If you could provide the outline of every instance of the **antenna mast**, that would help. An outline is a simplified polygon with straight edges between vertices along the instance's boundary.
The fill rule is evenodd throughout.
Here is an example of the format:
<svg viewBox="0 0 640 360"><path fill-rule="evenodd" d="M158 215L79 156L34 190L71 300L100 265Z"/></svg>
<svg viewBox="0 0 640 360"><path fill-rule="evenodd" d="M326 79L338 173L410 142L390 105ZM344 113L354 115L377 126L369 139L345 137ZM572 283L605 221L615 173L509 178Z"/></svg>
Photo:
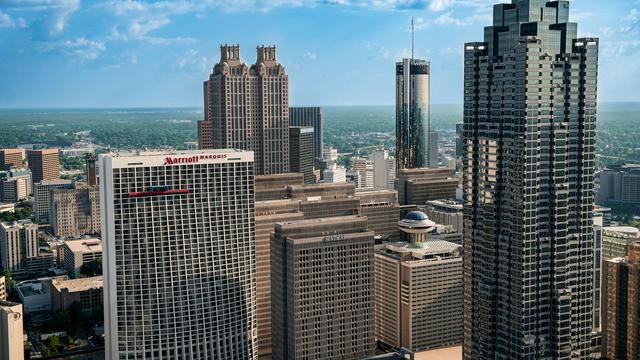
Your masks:
<svg viewBox="0 0 640 360"><path fill-rule="evenodd" d="M412 34L411 38L412 42L411 49L411 55L412 61L414 58L414 35L415 31L414 26L414 19L412 16L411 21L411 28Z"/></svg>

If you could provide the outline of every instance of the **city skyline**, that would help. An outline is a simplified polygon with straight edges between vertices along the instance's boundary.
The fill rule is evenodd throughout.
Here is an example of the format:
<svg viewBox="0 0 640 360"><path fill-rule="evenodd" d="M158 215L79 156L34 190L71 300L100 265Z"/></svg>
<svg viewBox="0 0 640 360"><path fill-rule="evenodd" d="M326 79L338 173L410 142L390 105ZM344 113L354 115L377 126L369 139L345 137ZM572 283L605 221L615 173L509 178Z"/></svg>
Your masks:
<svg viewBox="0 0 640 360"><path fill-rule="evenodd" d="M196 106L201 98L198 85L211 70L216 59L217 46L222 43L238 43L245 49L244 58L250 59L254 44L277 45L287 73L292 77L290 105L393 105L393 75L389 74L395 62L411 54L410 17L416 18L416 57L431 59L433 70L434 103L462 103L462 54L464 41L475 36L475 30L490 19L492 1L476 0L454 1L342 1L338 2L302 1L281 1L275 5L262 1L234 4L230 2L162 2L156 3L132 1L97 3L73 0L35 1L27 3L12 1L0 4L0 54L4 60L0 64L0 72L10 85L0 88L0 107L73 107ZM573 10L571 20L581 22L579 32L587 36L600 36L602 43L600 101L639 101L640 97L633 91L640 71L634 59L640 49L637 39L640 35L638 1L609 1L604 9L598 9L596 0L572 1ZM340 74L336 77L325 77L326 72ZM237 23L243 24L243 31L237 31Z"/></svg>

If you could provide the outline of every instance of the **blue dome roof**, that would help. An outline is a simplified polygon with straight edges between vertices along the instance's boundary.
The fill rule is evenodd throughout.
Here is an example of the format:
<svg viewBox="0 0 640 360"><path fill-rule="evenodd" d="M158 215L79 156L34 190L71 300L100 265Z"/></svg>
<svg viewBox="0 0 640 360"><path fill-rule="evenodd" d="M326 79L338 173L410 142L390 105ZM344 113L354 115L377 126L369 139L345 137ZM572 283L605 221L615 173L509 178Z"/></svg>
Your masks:
<svg viewBox="0 0 640 360"><path fill-rule="evenodd" d="M406 220L422 221L429 220L428 216L424 213L420 211L412 211L408 213L404 218Z"/></svg>

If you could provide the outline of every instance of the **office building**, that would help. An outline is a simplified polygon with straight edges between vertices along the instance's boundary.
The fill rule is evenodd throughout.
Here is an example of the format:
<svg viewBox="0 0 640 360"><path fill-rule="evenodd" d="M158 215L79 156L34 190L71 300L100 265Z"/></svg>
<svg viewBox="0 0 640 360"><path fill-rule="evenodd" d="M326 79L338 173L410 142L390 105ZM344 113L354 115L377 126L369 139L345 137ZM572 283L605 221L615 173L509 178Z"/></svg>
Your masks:
<svg viewBox="0 0 640 360"><path fill-rule="evenodd" d="M368 188L375 188L374 179L374 162L369 159L361 157L352 157L352 163L353 171L358 174L357 178L356 187L365 189Z"/></svg>
<svg viewBox="0 0 640 360"><path fill-rule="evenodd" d="M437 224L431 220L429 218L426 214L420 211L411 211L404 216L398 223L398 227L400 232L401 241L412 243L419 243L428 241L436 228Z"/></svg>
<svg viewBox="0 0 640 360"><path fill-rule="evenodd" d="M24 166L24 149L0 149L0 171L4 170L8 170L12 168L12 167L16 167L20 168Z"/></svg>
<svg viewBox="0 0 640 360"><path fill-rule="evenodd" d="M302 173L304 176L304 183L308 184L312 184L316 182L314 171L314 156L313 151L314 131L314 127L289 127L289 147L290 171L293 173Z"/></svg>
<svg viewBox="0 0 640 360"><path fill-rule="evenodd" d="M99 162L102 226L106 358L140 359L145 358L200 359L257 359L255 233L255 210L253 153L228 149L224 150L192 151L140 154L136 156L102 155Z"/></svg>
<svg viewBox="0 0 640 360"><path fill-rule="evenodd" d="M342 166L332 163L323 171L323 183L342 183L346 182L346 169Z"/></svg>
<svg viewBox="0 0 640 360"><path fill-rule="evenodd" d="M24 344L23 315L22 304L10 302L4 300L0 300L0 360L24 360Z"/></svg>
<svg viewBox="0 0 640 360"><path fill-rule="evenodd" d="M394 157L388 155L388 151L383 149L378 149L373 152L372 157L374 165L374 185L376 188L383 189L394 190L394 183L396 175L396 162Z"/></svg>
<svg viewBox="0 0 640 360"><path fill-rule="evenodd" d="M82 266L103 256L102 249L102 243L100 239L94 238L82 238L84 239L72 240L65 240L62 246L62 256L63 254L62 264L71 278L79 278L81 275L81 270Z"/></svg>
<svg viewBox="0 0 640 360"><path fill-rule="evenodd" d="M23 310L25 314L29 314L37 312L47 311L47 312L51 311L51 278L44 277L39 279L21 281L15 286L16 292L20 301L23 305ZM62 276L62 278L66 278L66 276Z"/></svg>
<svg viewBox="0 0 640 360"><path fill-rule="evenodd" d="M439 134L432 130L429 134L429 167L434 168L439 167Z"/></svg>
<svg viewBox="0 0 640 360"><path fill-rule="evenodd" d="M97 166L97 160L94 154L90 154L86 156L85 165L85 177L86 181L89 186L97 186L98 182L97 173L98 175Z"/></svg>
<svg viewBox="0 0 640 360"><path fill-rule="evenodd" d="M272 326L273 360L310 358L317 359L358 359L375 354L373 281L374 261L374 233L367 230L367 218L351 216L276 223L271 242Z"/></svg>
<svg viewBox="0 0 640 360"><path fill-rule="evenodd" d="M640 229L630 226L611 226L602 228L602 259L605 260L616 258L626 257L628 254L630 244L640 239Z"/></svg>
<svg viewBox="0 0 640 360"><path fill-rule="evenodd" d="M51 190L58 189L73 189L73 184L70 180L57 179L55 180L44 180L38 183L34 183L34 188L33 192L34 198L34 203L33 212L35 219L38 223L48 223L49 221L50 200Z"/></svg>
<svg viewBox="0 0 640 360"><path fill-rule="evenodd" d="M453 170L444 168L436 169L422 168L420 169L403 169L398 172L395 182L395 187L398 192L399 201L401 205L422 205L431 200L446 199L455 198L456 190L458 186L458 180L455 176Z"/></svg>
<svg viewBox="0 0 640 360"><path fill-rule="evenodd" d="M44 180L55 180L59 178L60 174L60 166L59 153L58 149L44 149L40 150L27 150L26 153L28 166L31 171L33 184L38 183Z"/></svg>
<svg viewBox="0 0 640 360"><path fill-rule="evenodd" d="M640 204L640 165L636 164L628 164L626 165L618 166L605 169L600 172L600 187L598 193L598 203L603 204L610 202L617 203Z"/></svg>
<svg viewBox="0 0 640 360"><path fill-rule="evenodd" d="M49 221L54 235L58 237L76 237L88 234L96 234L100 232L100 215L99 192L97 187L84 184L75 184L74 188L70 189L59 188L50 190Z"/></svg>
<svg viewBox="0 0 640 360"><path fill-rule="evenodd" d="M598 38L577 39L577 24L569 21L569 1L518 0L493 7L493 24L484 29L484 41L464 44L464 154L463 165L465 290L464 295L464 359L589 359L593 319L593 222L597 69L598 65Z"/></svg>
<svg viewBox="0 0 640 360"><path fill-rule="evenodd" d="M31 195L32 186L31 172L25 168L13 168L4 171L0 171L0 202L12 202L14 203L27 198L30 193Z"/></svg>
<svg viewBox="0 0 640 360"><path fill-rule="evenodd" d="M212 122L205 120L199 120L197 123L198 149L210 149L214 147L213 142L213 137Z"/></svg>
<svg viewBox="0 0 640 360"><path fill-rule="evenodd" d="M255 178L255 193L256 201L261 201L285 199L288 197L288 186L303 185L304 183L304 175L299 173L290 173L286 174L280 174L257 176Z"/></svg>
<svg viewBox="0 0 640 360"><path fill-rule="evenodd" d="M51 280L51 301L52 311L65 310L70 308L72 304L76 303L80 304L83 313L89 314L103 311L103 276L96 276L77 279L70 279L56 278Z"/></svg>
<svg viewBox="0 0 640 360"><path fill-rule="evenodd" d="M376 338L387 345L396 348L404 347L414 351L421 351L461 344L463 339L463 282L462 249L460 245L442 241L430 241L421 243L387 243L382 250L375 254L375 306Z"/></svg>
<svg viewBox="0 0 640 360"><path fill-rule="evenodd" d="M430 128L430 64L426 61L412 58L396 63L396 159L397 173L402 169L425 168L430 166L430 158L429 154L430 148L429 140Z"/></svg>
<svg viewBox="0 0 640 360"><path fill-rule="evenodd" d="M459 233L463 233L463 204L455 200L431 200L426 202L426 205L418 208L422 211L432 220L436 223L442 225L450 225L454 231Z"/></svg>
<svg viewBox="0 0 640 360"><path fill-rule="evenodd" d="M456 123L456 158L462 158L464 155L464 124L462 123Z"/></svg>
<svg viewBox="0 0 640 360"><path fill-rule="evenodd" d="M611 226L612 218L612 209L607 207L605 207L598 205L594 205L594 215L595 217L598 213L602 215L602 225L600 226L607 227Z"/></svg>
<svg viewBox="0 0 640 360"><path fill-rule="evenodd" d="M289 135L288 78L282 65L276 61L276 47L261 46L257 47L257 59L255 64L250 67L240 60L240 47L236 45L221 45L221 61L215 65L209 79L204 82L204 120L211 123L200 127L198 132L211 131L211 148L216 149L234 148L254 152L256 174L263 175L285 173L289 172ZM202 134L198 141L201 149L205 148L209 135Z"/></svg>
<svg viewBox="0 0 640 360"><path fill-rule="evenodd" d="M271 355L271 285L270 240L276 223L281 222L301 220L304 218L303 213L299 211L298 201L288 199L284 200L259 201L256 203L256 305L257 330L258 342L258 359L268 359Z"/></svg>
<svg viewBox="0 0 640 360"><path fill-rule="evenodd" d="M323 140L323 119L321 107L289 107L289 126L300 126L305 127L310 126L314 128L313 153L314 159L318 159L322 158Z"/></svg>
<svg viewBox="0 0 640 360"><path fill-rule="evenodd" d="M610 360L627 359L640 359L640 242L636 242L631 245L628 258L617 258L604 261L603 265L602 332L602 358Z"/></svg>
<svg viewBox="0 0 640 360"><path fill-rule="evenodd" d="M38 226L27 220L16 222L6 222L0 223L0 262L1 268L12 272L25 271L27 268L26 260L30 258L36 258L38 255L38 241L37 236Z"/></svg>
<svg viewBox="0 0 640 360"><path fill-rule="evenodd" d="M360 199L360 210L359 214L368 218L368 229L374 232L377 238L386 241L398 241L399 235L397 223L400 219L400 208L397 199L397 192L389 190L362 190L358 189L355 196Z"/></svg>
<svg viewBox="0 0 640 360"><path fill-rule="evenodd" d="M331 161L336 161L338 158L338 154L337 149L334 148L329 146L324 146L322 152L322 158L326 161L333 162Z"/></svg>

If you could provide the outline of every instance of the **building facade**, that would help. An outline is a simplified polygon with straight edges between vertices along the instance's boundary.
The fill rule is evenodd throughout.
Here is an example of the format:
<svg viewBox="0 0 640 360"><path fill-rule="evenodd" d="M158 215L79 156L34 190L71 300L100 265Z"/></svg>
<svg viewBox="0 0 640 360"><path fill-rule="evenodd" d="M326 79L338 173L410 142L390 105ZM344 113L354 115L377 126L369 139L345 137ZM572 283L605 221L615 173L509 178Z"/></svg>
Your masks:
<svg viewBox="0 0 640 360"><path fill-rule="evenodd" d="M426 202L425 206L419 208L433 221L438 224L451 226L454 231L459 233L463 233L463 204L454 200L431 200Z"/></svg>
<svg viewBox="0 0 640 360"><path fill-rule="evenodd" d="M102 243L100 239L94 238L83 238L85 239L73 240L65 240L62 246L62 264L71 278L77 278L81 277L81 269L83 265L102 257Z"/></svg>
<svg viewBox="0 0 640 360"><path fill-rule="evenodd" d="M314 128L313 151L314 159L318 159L322 158L323 140L323 119L321 107L289 107L289 126L300 126L305 127L310 126Z"/></svg>
<svg viewBox="0 0 640 360"><path fill-rule="evenodd" d="M314 358L319 360L328 359L358 359L375 354L373 298L374 234L367 230L367 218L354 216L285 222L276 224L271 242L272 324L273 360Z"/></svg>
<svg viewBox="0 0 640 360"><path fill-rule="evenodd" d="M37 236L38 226L27 220L17 222L6 222L0 223L0 264L2 269L12 271L10 272L26 271L27 267L26 263L27 259L38 257L39 252L38 247L38 241Z"/></svg>
<svg viewBox="0 0 640 360"><path fill-rule="evenodd" d="M8 202L12 202L14 203L27 198L27 197L32 191L32 183L31 172L25 168L12 168L5 171L0 171L0 201Z"/></svg>
<svg viewBox="0 0 640 360"><path fill-rule="evenodd" d="M430 106L430 65L426 60L412 59L404 59L396 64L396 162L397 170L429 167Z"/></svg>
<svg viewBox="0 0 640 360"><path fill-rule="evenodd" d="M367 158L359 157L352 157L352 167L354 172L358 174L357 178L356 187L366 189L375 187L374 180L374 161Z"/></svg>
<svg viewBox="0 0 640 360"><path fill-rule="evenodd" d="M443 241L429 241L424 243L388 243L375 256L375 306L376 338L387 345L397 348L403 347L415 351L420 351L462 344L463 337L463 311L462 246Z"/></svg>
<svg viewBox="0 0 640 360"><path fill-rule="evenodd" d="M603 265L602 332L602 358L607 360L628 359L640 359L640 242L634 242L630 248L629 256L625 258L617 258L604 261Z"/></svg>
<svg viewBox="0 0 640 360"><path fill-rule="evenodd" d="M454 174L454 170L443 168L437 169L421 168L419 169L403 169L399 171L395 180L395 188L398 192L398 198L401 205L422 205L430 200L434 200L455 198L458 181Z"/></svg>
<svg viewBox="0 0 640 360"><path fill-rule="evenodd" d="M100 172L105 308L105 349L107 358L144 359L155 358L219 360L228 359L257 359L255 235L255 213L253 153L237 150L191 151L142 154L135 156L104 155L100 157Z"/></svg>
<svg viewBox="0 0 640 360"><path fill-rule="evenodd" d="M23 360L24 358L23 312L22 308L22 304L0 300L0 360Z"/></svg>
<svg viewBox="0 0 640 360"><path fill-rule="evenodd" d="M93 186L76 184L72 189L59 188L50 190L49 222L53 230L54 235L58 237L76 237L88 234L98 234L100 231L100 215L99 192L97 187Z"/></svg>
<svg viewBox="0 0 640 360"><path fill-rule="evenodd" d="M0 171L4 170L8 170L14 167L24 167L24 149L0 149Z"/></svg>
<svg viewBox="0 0 640 360"><path fill-rule="evenodd" d="M250 67L240 60L240 47L236 45L221 45L221 61L215 65L209 79L204 82L205 120L211 123L200 127L200 132L211 130L211 148L218 149L234 148L254 152L256 174L263 175L289 173L289 133L288 78L283 67L276 59L276 47L257 46L257 62ZM203 135L199 140L201 150L205 148L208 136Z"/></svg>
<svg viewBox="0 0 640 360"><path fill-rule="evenodd" d="M626 165L608 168L601 171L599 179L600 181L600 187L598 193L598 203L605 203L610 202L619 203L640 204L640 165L633 164Z"/></svg>
<svg viewBox="0 0 640 360"><path fill-rule="evenodd" d="M394 183L396 175L396 162L394 157L388 155L388 151L383 149L379 149L374 151L372 155L374 170L374 186L379 189L394 190Z"/></svg>
<svg viewBox="0 0 640 360"><path fill-rule="evenodd" d="M628 254L630 244L640 239L640 229L630 226L611 226L602 228L602 244L601 248L603 260L626 257Z"/></svg>
<svg viewBox="0 0 640 360"><path fill-rule="evenodd" d="M399 235L397 224L400 219L400 207L397 200L397 192L389 190L356 190L356 197L360 199L360 210L359 214L368 218L368 229L374 232L377 238L386 241L398 241Z"/></svg>
<svg viewBox="0 0 640 360"><path fill-rule="evenodd" d="M598 38L577 39L577 23L569 22L569 1L515 0L510 3L494 5L492 25L485 28L485 41L464 44L464 153L463 166L465 285L464 295L465 317L464 359L588 359L590 355L593 312L593 223L597 70L598 62Z"/></svg>
<svg viewBox="0 0 640 360"><path fill-rule="evenodd" d="M44 180L55 180L59 178L60 174L60 166L59 153L58 149L44 149L40 150L27 150L26 153L28 166L31 171L33 184L38 183Z"/></svg>
<svg viewBox="0 0 640 360"><path fill-rule="evenodd" d="M48 223L49 221L50 199L51 191L55 189L73 189L73 184L70 180L57 179L55 180L44 180L38 183L34 183L33 189L34 201L33 212L35 219L38 223Z"/></svg>
<svg viewBox="0 0 640 360"><path fill-rule="evenodd" d="M439 134L434 131L430 131L429 136L429 167L433 168L437 168L439 165Z"/></svg>
<svg viewBox="0 0 640 360"><path fill-rule="evenodd" d="M77 303L81 305L82 312L89 314L103 311L103 280L102 276L89 277L78 279L65 279L57 278L51 280L51 302L52 312L69 309L73 303Z"/></svg>
<svg viewBox="0 0 640 360"><path fill-rule="evenodd" d="M342 166L332 163L323 171L323 183L342 183L346 182L346 169Z"/></svg>
<svg viewBox="0 0 640 360"><path fill-rule="evenodd" d="M291 126L289 129L289 147L290 171L293 173L302 173L304 176L304 183L309 184L315 183L314 166L314 127L307 127Z"/></svg>

